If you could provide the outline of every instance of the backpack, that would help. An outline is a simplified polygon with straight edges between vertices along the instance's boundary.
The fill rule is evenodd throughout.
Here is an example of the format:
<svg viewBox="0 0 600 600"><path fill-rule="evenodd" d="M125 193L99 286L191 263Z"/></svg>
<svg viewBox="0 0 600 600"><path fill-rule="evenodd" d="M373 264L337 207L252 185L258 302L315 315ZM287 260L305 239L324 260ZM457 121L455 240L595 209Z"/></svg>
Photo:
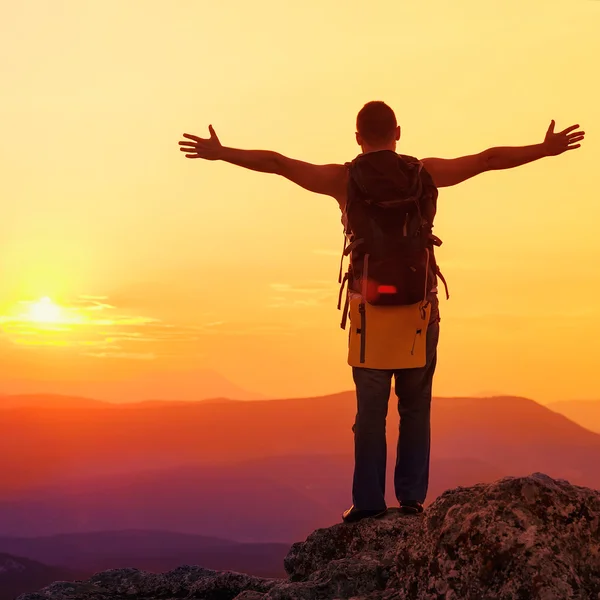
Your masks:
<svg viewBox="0 0 600 600"><path fill-rule="evenodd" d="M433 249L442 243L432 232L437 203L438 190L429 174L418 159L388 149L360 155L347 165L348 173L347 199L342 218L344 225L344 244L338 281L341 285L338 302L340 310L344 286L348 284L346 300L341 326L345 330L351 291L360 294L363 302L378 306L399 306L426 303L428 294L436 284L438 276L446 283L436 264ZM351 255L347 274L342 278L344 257Z"/></svg>

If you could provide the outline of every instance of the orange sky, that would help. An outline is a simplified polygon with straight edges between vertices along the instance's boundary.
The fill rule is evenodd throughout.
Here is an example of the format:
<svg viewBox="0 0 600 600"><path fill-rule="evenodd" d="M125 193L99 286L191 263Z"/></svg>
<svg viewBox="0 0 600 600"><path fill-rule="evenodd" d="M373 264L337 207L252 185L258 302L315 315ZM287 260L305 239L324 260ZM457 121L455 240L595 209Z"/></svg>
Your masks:
<svg viewBox="0 0 600 600"><path fill-rule="evenodd" d="M213 368L240 386L271 396L321 394L353 387L345 360L347 335L339 327L336 280L342 234L336 201L309 193L277 177L249 172L226 164L184 160L176 145L184 131L204 135L210 122L225 145L276 150L293 157L314 162L346 162L359 152L353 137L355 114L367 100L382 99L394 108L404 131L398 151L419 156L454 157L494 146L540 143L552 118L560 129L579 122L587 133L583 149L509 171L490 173L440 193L436 233L445 241L437 256L451 287L451 301L442 303L442 332L435 394L443 395L499 392L526 395L541 401L600 396L597 341L600 337L600 253L598 188L600 159L597 64L600 53L600 2L589 0L431 1L420 3L391 1L307 1L290 5L274 1L211 3L202 1L114 0L23 0L5 5L0 23L2 205L5 213L0 221L0 384L9 379L95 378L118 379L146 373ZM35 301L48 296L63 309L52 324L35 322Z"/></svg>

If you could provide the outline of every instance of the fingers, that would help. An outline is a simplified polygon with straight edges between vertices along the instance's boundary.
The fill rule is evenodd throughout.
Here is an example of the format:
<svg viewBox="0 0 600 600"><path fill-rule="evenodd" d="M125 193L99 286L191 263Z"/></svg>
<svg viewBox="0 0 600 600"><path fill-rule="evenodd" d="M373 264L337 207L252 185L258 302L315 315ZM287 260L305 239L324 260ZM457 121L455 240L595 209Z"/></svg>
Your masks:
<svg viewBox="0 0 600 600"><path fill-rule="evenodd" d="M202 138L192 134L185 133L184 132L183 137L193 141L196 142L209 141L205 138ZM209 125L210 139L214 139L218 141L218 138L212 126L213 125Z"/></svg>
<svg viewBox="0 0 600 600"><path fill-rule="evenodd" d="M567 149L567 151L569 150L573 150L578 148L582 145L581 144L577 144L573 146L569 146Z"/></svg>
<svg viewBox="0 0 600 600"><path fill-rule="evenodd" d="M548 134L550 134L554 132L555 122L556 121L552 120L549 127L547 131Z"/></svg>
<svg viewBox="0 0 600 600"><path fill-rule="evenodd" d="M179 145L183 147L195 148L198 145L196 144L198 143L185 141L181 141L180 140Z"/></svg>
<svg viewBox="0 0 600 600"><path fill-rule="evenodd" d="M220 144L220 143L219 139L214 130L212 126L213 125L209 125L209 133L210 131L211 138Z"/></svg>
<svg viewBox="0 0 600 600"><path fill-rule="evenodd" d="M569 140L569 144L580 141L584 139L585 135L583 132L582 134L578 135L570 136L568 142Z"/></svg>
<svg viewBox="0 0 600 600"><path fill-rule="evenodd" d="M567 134L576 129L579 128L579 124L575 124L577 125L573 125L558 133L561 135Z"/></svg>
<svg viewBox="0 0 600 600"><path fill-rule="evenodd" d="M189 147L183 146L179 148L182 153L184 153L186 158L197 158L199 157L199 153L197 148L192 146L193 147Z"/></svg>

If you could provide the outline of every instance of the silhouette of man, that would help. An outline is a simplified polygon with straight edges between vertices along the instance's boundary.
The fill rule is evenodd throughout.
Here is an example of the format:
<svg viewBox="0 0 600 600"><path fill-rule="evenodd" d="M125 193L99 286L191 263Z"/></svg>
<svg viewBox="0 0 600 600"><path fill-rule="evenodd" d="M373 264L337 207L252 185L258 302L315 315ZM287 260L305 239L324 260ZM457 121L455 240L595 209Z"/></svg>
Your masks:
<svg viewBox="0 0 600 600"><path fill-rule="evenodd" d="M430 454L430 412L433 376L436 367L439 332L439 310L435 284L429 296L432 306L430 321L426 338L426 365L421 368L388 370L352 367L357 399L357 413L353 428L355 445L355 463L352 491L352 506L341 516L345 522L355 522L367 517L379 516L387 511L385 496L386 448L386 419L393 376L400 415L400 427L394 476L395 495L404 513L421 513L428 489ZM340 164L317 165L293 159L271 151L235 149L221 144L213 128L209 125L210 138L204 138L184 133L185 140L179 142L181 151L190 159L220 160L255 171L277 174L312 192L334 197L343 213L347 196L348 174L347 166ZM556 123L552 121L541 143L517 147L493 147L476 154L450 159L426 158L421 161L437 188L453 186L487 171L513 168L546 157L555 156L580 147L585 134L576 124L558 132L553 131ZM374 101L366 104L357 115L355 136L363 154L387 150L395 152L401 133L393 110L383 102Z"/></svg>

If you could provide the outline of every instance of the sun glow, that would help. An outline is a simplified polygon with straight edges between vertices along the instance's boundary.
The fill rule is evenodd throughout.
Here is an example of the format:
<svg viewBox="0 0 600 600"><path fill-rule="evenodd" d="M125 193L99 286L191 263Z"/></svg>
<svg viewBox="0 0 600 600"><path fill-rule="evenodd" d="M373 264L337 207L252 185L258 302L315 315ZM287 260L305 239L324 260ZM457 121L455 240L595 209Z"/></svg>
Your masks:
<svg viewBox="0 0 600 600"><path fill-rule="evenodd" d="M44 297L38 301L30 304L27 316L29 321L36 323L49 324L54 324L62 322L62 312L61 307L57 305L48 297Z"/></svg>
<svg viewBox="0 0 600 600"><path fill-rule="evenodd" d="M21 320L28 323L40 326L65 325L81 324L87 321L83 316L73 309L62 307L54 302L50 297L44 297L37 301L24 303L27 307L25 313L21 315Z"/></svg>
<svg viewBox="0 0 600 600"><path fill-rule="evenodd" d="M90 348L98 349L97 356L104 356L105 351L117 350L124 356L146 357L150 353L122 351L118 344L123 340L155 340L150 336L143 337L141 331L134 329L160 322L156 319L142 316L128 315L110 317L110 312L106 316L102 313L116 308L104 302L105 298L96 298L89 296L79 296L63 303L57 302L46 296L36 299L22 300L11 307L5 307L6 313L0 315L0 329L5 337L16 345L35 347L64 347L78 348L88 354Z"/></svg>

